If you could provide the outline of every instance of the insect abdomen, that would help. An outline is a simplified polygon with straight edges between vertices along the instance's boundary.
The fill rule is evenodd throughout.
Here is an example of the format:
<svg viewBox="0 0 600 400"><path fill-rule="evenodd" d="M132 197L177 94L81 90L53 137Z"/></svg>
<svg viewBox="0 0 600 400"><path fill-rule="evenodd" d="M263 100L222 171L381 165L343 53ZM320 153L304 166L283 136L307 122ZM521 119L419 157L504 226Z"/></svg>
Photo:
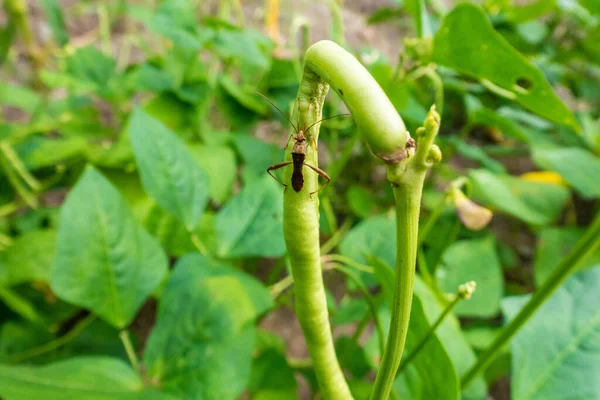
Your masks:
<svg viewBox="0 0 600 400"><path fill-rule="evenodd" d="M292 187L295 192L300 192L304 185L304 181L302 169L304 162L305 156L304 154L292 153L293 169L291 180Z"/></svg>

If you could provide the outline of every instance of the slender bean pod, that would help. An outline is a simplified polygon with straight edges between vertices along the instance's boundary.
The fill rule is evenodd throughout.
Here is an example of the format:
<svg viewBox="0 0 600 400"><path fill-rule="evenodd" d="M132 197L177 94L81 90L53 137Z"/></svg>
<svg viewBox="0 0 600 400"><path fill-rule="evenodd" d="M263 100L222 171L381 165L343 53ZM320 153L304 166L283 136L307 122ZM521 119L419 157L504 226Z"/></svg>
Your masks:
<svg viewBox="0 0 600 400"><path fill-rule="evenodd" d="M373 153L388 164L388 179L393 183L397 206L398 240L397 276L392 323L382 363L371 399L387 399L403 351L412 299L418 230L418 221L422 187L427 169L442 156L432 143L439 125L439 117L433 109L429 114L423 129L417 150L401 118L379 85L363 66L347 51L330 41L320 41L306 51L304 70L297 97L298 105L294 109L291 121L299 121L300 128L311 125L321 118L323 103L330 87L343 99ZM304 168L304 188L300 191L286 190L284 197L284 235L293 272L297 315L303 331L323 398L329 400L353 399L336 357L328 315L320 261L319 222L319 205L317 195L310 196L319 186L317 175L308 168ZM307 133L309 144L305 162L318 167L317 146L319 124ZM290 182L292 172L289 167L283 181ZM286 151L286 160L291 160L291 145Z"/></svg>

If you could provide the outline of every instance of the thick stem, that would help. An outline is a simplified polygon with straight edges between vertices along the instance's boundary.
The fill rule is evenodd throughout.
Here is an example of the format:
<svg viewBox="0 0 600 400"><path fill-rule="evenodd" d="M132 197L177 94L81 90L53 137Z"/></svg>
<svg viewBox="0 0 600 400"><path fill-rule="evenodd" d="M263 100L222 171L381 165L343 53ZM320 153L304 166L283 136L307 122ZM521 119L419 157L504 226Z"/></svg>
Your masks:
<svg viewBox="0 0 600 400"><path fill-rule="evenodd" d="M480 373L484 372L520 329L546 301L582 263L587 258L600 246L600 212L582 237L568 255L561 261L559 265L545 282L536 292L516 316L506 325L486 351L479 358L476 363L461 379L461 385L463 389L467 388Z"/></svg>
<svg viewBox="0 0 600 400"><path fill-rule="evenodd" d="M370 399L375 400L386 400L389 396L402 356L406 341L412 302L418 243L418 225L422 190L427 169L442 158L438 147L432 144L439 130L439 116L433 106L425 121L424 127L417 130L418 141L416 150L413 156L407 157L406 161L397 165L388 167L388 179L392 182L396 205L397 233L396 278L392 310L392 318L385 351Z"/></svg>
<svg viewBox="0 0 600 400"><path fill-rule="evenodd" d="M372 400L384 400L388 398L402 355L406 340L412 303L415 271L418 233L418 224L422 186L425 173L417 182L408 182L394 187L394 194L396 202L397 237L396 277L394 298L392 306L392 317L385 351L371 396Z"/></svg>

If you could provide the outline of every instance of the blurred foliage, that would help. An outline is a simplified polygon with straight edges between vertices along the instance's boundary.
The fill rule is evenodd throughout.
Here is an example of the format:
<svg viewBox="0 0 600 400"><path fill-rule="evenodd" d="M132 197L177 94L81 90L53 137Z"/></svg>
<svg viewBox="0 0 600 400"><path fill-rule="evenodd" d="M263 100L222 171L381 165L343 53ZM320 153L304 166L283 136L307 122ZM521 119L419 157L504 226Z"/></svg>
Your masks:
<svg viewBox="0 0 600 400"><path fill-rule="evenodd" d="M282 230L282 188L265 174L266 167L282 161L288 123L255 93L262 92L285 112L294 106L303 54L312 27L322 23L305 10L304 16L265 5L267 26L246 21L247 12L238 1L209 2L162 0L155 7L135 1L77 2L66 8L55 0L26 3L22 0L4 1L5 22L0 28L0 395L5 400L64 398L91 399L298 399L297 377L302 375L312 391L318 390L309 360L292 358L284 338L292 321L279 311L292 306ZM417 280L407 346L408 353L429 330L463 282L476 280L479 288L470 301L461 301L394 383L395 394L406 399L482 399L501 377L510 376L513 399L600 398L598 384L600 321L598 298L600 254L593 255L517 336L509 349L461 395L460 380L506 319L512 318L529 294L544 281L573 246L598 209L600 165L600 9L596 0L477 1L449 6L438 0L396 0L364 17L366 28L378 33L378 24L390 24L402 33L391 39L398 58L346 36L338 2L330 2L331 36L366 65L414 133L433 102L442 113L441 145L445 162L433 169L424 192ZM336 350L356 398L366 398L380 357L378 338L367 329L375 317L387 328L396 254L393 197L381 165L374 161L351 118L326 121L321 128L321 167L330 173L333 183L320 194L325 280L334 284L328 298L334 326L354 324L355 334L337 338ZM325 116L339 113L344 105L332 95L326 104ZM361 285L337 273L337 263L353 270ZM280 42L278 32L290 25L290 34L304 36ZM92 18L91 29L82 34L76 25ZM448 187L460 187L467 196L451 197ZM365 299L364 286L374 299L375 316ZM44 37L37 37L32 27L42 24ZM493 211L492 224L477 217ZM277 322L261 325L265 316Z"/></svg>

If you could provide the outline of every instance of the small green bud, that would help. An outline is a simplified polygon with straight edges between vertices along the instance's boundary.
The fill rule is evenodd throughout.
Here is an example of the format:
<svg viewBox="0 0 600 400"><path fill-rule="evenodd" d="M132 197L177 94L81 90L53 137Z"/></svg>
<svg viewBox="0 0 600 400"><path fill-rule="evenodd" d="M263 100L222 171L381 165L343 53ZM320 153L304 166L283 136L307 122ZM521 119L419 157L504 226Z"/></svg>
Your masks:
<svg viewBox="0 0 600 400"><path fill-rule="evenodd" d="M466 299L466 300L470 299L473 293L475 292L476 288L476 282L474 281L469 281L464 284L460 285L458 289L458 296L462 299Z"/></svg>

